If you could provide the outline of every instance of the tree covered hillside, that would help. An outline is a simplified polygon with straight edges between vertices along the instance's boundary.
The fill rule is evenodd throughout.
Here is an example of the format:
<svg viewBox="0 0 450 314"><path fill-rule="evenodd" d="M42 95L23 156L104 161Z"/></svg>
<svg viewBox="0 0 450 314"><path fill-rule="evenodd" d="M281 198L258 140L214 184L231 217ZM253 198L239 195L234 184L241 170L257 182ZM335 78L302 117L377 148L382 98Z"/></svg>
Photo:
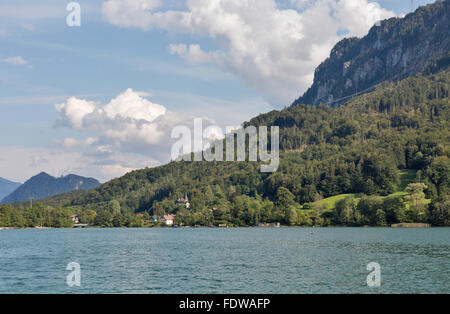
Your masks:
<svg viewBox="0 0 450 314"><path fill-rule="evenodd" d="M61 195L43 202L58 207L72 207L72 211L81 215L87 210L96 212L95 224L104 226L139 225L144 223L140 215L137 223L135 213L145 213L145 217L159 217L169 213L176 214L176 222L180 224L212 225L221 223L235 226L277 221L292 225L326 225L333 224L356 225L383 225L399 222L430 222L436 225L448 225L450 216L450 178L449 145L450 141L449 70L436 74L412 77L397 83L383 83L374 92L355 98L337 109L324 106L299 105L261 115L244 125L280 125L280 143L282 151L279 170L273 174L261 173L257 162L172 162L164 166L136 171L111 181L92 191ZM184 204L176 204L176 200L187 194L191 205L187 210ZM339 195L340 201L331 205L319 200ZM405 172L413 175L405 183L400 174Z"/></svg>

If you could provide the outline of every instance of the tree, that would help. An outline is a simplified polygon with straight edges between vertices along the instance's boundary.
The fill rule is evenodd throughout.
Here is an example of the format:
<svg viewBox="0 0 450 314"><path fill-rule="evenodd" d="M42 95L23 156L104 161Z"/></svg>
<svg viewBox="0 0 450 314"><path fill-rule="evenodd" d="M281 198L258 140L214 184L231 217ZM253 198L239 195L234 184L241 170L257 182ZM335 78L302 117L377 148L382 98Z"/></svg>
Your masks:
<svg viewBox="0 0 450 314"><path fill-rule="evenodd" d="M281 186L277 191L275 205L275 215L276 219L280 221L284 221L290 224L290 218L292 218L295 222L297 218L296 216L291 209L292 208L298 207L294 199L295 199L294 195L287 189ZM295 220L294 217L295 216Z"/></svg>
<svg viewBox="0 0 450 314"><path fill-rule="evenodd" d="M113 227L113 216L109 211L105 210L102 210L104 211L99 212L96 217L94 221L95 223L95 225L103 227Z"/></svg>
<svg viewBox="0 0 450 314"><path fill-rule="evenodd" d="M80 217L81 222L85 223L86 224L90 224L88 225L94 224L95 219L97 215L97 213L93 210L88 210L90 209L83 211Z"/></svg>
<svg viewBox="0 0 450 314"><path fill-rule="evenodd" d="M295 199L294 195L286 188L284 187L280 187L277 191L275 205L279 207L285 211L291 206L292 206L296 204L294 199Z"/></svg>
<svg viewBox="0 0 450 314"><path fill-rule="evenodd" d="M388 197L383 200L383 204L382 207L386 215L386 223L390 225L391 224L395 224L401 222L405 222L405 217L406 205L401 198L395 197Z"/></svg>
<svg viewBox="0 0 450 314"><path fill-rule="evenodd" d="M113 200L108 203L108 208L110 212L112 215L116 215L120 214L121 210L121 208L120 204L117 200Z"/></svg>
<svg viewBox="0 0 450 314"><path fill-rule="evenodd" d="M383 209L378 209L376 213L376 225L379 226L385 226L387 225L386 218L386 214Z"/></svg>
<svg viewBox="0 0 450 314"><path fill-rule="evenodd" d="M298 220L297 210L295 206L291 206L287 209L286 216L286 220L287 224L291 225L292 226L296 224L297 224Z"/></svg>
<svg viewBox="0 0 450 314"><path fill-rule="evenodd" d="M450 199L449 199L438 202L434 202L430 204L429 213L429 219L430 223L436 226L450 226Z"/></svg>
<svg viewBox="0 0 450 314"><path fill-rule="evenodd" d="M382 201L377 197L373 196L367 197L368 196L363 196L361 200L359 202L357 206L357 211L363 216L362 218L365 224L367 223L371 225L376 225L377 223L377 216L376 216L378 209L382 209Z"/></svg>
<svg viewBox="0 0 450 314"><path fill-rule="evenodd" d="M405 190L409 195L405 198L409 201L415 204L415 209L418 210L419 208L419 202L421 202L425 200L425 195L424 190L428 187L423 183L410 183Z"/></svg>
<svg viewBox="0 0 450 314"><path fill-rule="evenodd" d="M336 224L351 225L354 223L353 217L353 213L355 209L354 199L350 198L346 198L348 199L343 199L336 202L334 210L335 220Z"/></svg>

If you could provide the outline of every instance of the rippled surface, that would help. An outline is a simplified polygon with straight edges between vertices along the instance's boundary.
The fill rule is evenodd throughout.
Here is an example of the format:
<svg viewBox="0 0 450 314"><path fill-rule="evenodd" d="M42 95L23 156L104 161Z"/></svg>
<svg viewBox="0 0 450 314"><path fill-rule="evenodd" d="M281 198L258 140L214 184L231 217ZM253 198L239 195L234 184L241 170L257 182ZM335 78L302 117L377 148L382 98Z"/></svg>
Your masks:
<svg viewBox="0 0 450 314"><path fill-rule="evenodd" d="M0 293L450 293L450 228L414 229L367 228L332 228L314 229L315 234L309 234L313 229L301 228L255 229L79 229L57 230L0 230ZM378 288L369 288L366 283L368 272L365 267L371 262L378 262L382 269L382 285ZM66 265L71 262L78 262L81 266L81 287L69 288L66 283Z"/></svg>

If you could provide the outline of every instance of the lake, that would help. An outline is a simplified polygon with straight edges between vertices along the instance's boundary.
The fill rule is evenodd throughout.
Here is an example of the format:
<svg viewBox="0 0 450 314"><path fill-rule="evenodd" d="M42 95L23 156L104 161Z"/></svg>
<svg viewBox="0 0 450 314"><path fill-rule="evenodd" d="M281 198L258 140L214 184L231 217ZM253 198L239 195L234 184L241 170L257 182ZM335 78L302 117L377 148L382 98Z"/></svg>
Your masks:
<svg viewBox="0 0 450 314"><path fill-rule="evenodd" d="M450 228L404 229L398 228L310 228L174 229L67 229L33 230L0 230L0 293L238 293L450 293ZM366 278L371 272L365 268L373 261L381 266L381 287L367 287ZM80 263L81 286L69 287L65 280L70 271L65 268L72 262Z"/></svg>

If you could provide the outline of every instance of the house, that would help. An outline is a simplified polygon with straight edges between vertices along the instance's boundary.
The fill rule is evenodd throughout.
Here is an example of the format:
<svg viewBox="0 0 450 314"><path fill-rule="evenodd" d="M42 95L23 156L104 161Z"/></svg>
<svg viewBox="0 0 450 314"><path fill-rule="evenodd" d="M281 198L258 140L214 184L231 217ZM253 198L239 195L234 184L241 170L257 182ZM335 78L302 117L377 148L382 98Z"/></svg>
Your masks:
<svg viewBox="0 0 450 314"><path fill-rule="evenodd" d="M165 225L170 226L174 225L175 215L164 215L162 221Z"/></svg>
<svg viewBox="0 0 450 314"><path fill-rule="evenodd" d="M184 198L181 198L177 199L176 203L177 205L180 204L184 204L187 209L191 208L190 207L190 203L187 195L186 193Z"/></svg>
<svg viewBox="0 0 450 314"><path fill-rule="evenodd" d="M73 215L70 216L70 217L75 224L78 224L79 222L79 216L75 214Z"/></svg>
<svg viewBox="0 0 450 314"><path fill-rule="evenodd" d="M260 223L256 225L257 227L270 228L280 228L281 226L282 225L278 222L274 223Z"/></svg>

